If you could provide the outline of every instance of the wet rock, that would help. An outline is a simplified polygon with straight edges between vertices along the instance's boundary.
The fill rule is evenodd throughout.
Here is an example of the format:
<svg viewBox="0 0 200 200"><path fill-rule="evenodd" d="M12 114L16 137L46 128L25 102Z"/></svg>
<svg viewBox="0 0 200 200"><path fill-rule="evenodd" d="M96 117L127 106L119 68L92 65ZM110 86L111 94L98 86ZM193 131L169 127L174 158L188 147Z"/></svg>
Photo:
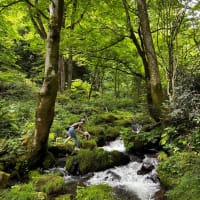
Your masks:
<svg viewBox="0 0 200 200"><path fill-rule="evenodd" d="M59 166L60 167L64 167L66 163L66 157L62 157L64 158L60 158L55 161L55 165L56 167Z"/></svg>
<svg viewBox="0 0 200 200"><path fill-rule="evenodd" d="M160 190L155 193L154 200L167 200L166 195L165 197L165 192L163 188L160 189Z"/></svg>
<svg viewBox="0 0 200 200"><path fill-rule="evenodd" d="M139 175L143 175L146 174L150 172L154 169L154 166L151 164L148 165L142 164L141 168L139 168L141 169L137 171L138 176Z"/></svg>
<svg viewBox="0 0 200 200"><path fill-rule="evenodd" d="M119 176L117 173L116 173L110 170L108 170L107 173L108 174L112 176L112 180L119 180L117 181L121 180L120 174Z"/></svg>

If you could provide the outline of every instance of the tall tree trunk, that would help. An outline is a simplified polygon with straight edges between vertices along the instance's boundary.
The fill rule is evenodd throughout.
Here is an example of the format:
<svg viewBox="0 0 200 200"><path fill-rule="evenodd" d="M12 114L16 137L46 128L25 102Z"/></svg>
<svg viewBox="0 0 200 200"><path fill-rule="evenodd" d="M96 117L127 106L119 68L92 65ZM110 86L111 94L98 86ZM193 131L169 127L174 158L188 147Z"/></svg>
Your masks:
<svg viewBox="0 0 200 200"><path fill-rule="evenodd" d="M163 101L163 93L160 79L160 75L157 60L152 37L150 29L149 20L146 4L146 0L137 0L138 6L138 14L140 22L141 28L142 37L144 44L144 48L148 63L148 68L150 80L151 90L152 104L154 112L153 114L155 119L159 120L161 116L161 105Z"/></svg>
<svg viewBox="0 0 200 200"><path fill-rule="evenodd" d="M33 142L34 148L33 150L37 156L35 156L35 162L37 162L46 152L49 133L50 128L52 124L54 116L54 112L55 100L57 95L58 85L58 72L59 50L60 34L63 14L64 0L51 0L51 3L49 7L50 16L49 25L49 31L47 37L46 55L44 79L42 87L40 91L38 99L38 103L36 111L36 122L34 135Z"/></svg>
<svg viewBox="0 0 200 200"><path fill-rule="evenodd" d="M153 101L151 91L151 84L150 77L149 64L147 59L146 52L144 48L144 44L143 39L140 33L139 31L139 33L141 44L141 46L138 40L135 35L132 25L131 20L129 13L127 2L126 0L122 0L124 7L126 15L127 21L127 27L130 33L130 38L136 47L137 51L141 58L143 63L145 74L146 92L147 103L149 112L152 118L156 120L159 120L156 113L155 108L153 105Z"/></svg>

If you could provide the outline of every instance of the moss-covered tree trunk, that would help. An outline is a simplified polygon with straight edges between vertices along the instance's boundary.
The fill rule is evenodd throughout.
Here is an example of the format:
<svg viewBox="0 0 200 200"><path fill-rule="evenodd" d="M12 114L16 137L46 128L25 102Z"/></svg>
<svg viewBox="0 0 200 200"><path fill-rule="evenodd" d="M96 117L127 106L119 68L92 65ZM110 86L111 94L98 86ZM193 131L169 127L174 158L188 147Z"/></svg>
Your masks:
<svg viewBox="0 0 200 200"><path fill-rule="evenodd" d="M127 27L130 33L130 38L136 47L139 54L142 60L145 72L146 91L148 108L150 113L151 117L157 121L159 121L161 113L160 112L160 106L163 99L162 94L162 90L160 80L160 76L159 74L157 62L150 30L148 17L147 10L140 6L140 8L138 5L138 9L140 14L140 22L142 19L141 25L143 26L142 31L139 32L140 40L140 44L134 32L129 12L129 8L128 4L126 0L122 0L123 5L125 10L127 22ZM155 90L158 82L160 89L159 91ZM158 91L159 95L161 96L157 99L155 93L156 95ZM155 56L151 57L151 50L154 55ZM157 101L159 98L160 102L158 104ZM148 45L152 45L149 48ZM156 59L154 60L152 62L152 59ZM152 66L154 68L151 70ZM145 34L147 33L148 35ZM155 74L155 79L154 77Z"/></svg>
<svg viewBox="0 0 200 200"><path fill-rule="evenodd" d="M157 60L152 37L149 23L149 19L146 4L146 0L137 0L138 6L138 15L140 22L142 38L144 44L144 48L145 52L147 58L149 75L150 79L152 103L152 109L153 113L152 114L154 118L154 119L159 120L161 116L161 105L163 101L163 93L160 79L160 75Z"/></svg>
<svg viewBox="0 0 200 200"><path fill-rule="evenodd" d="M55 100L57 95L58 85L58 72L59 50L60 34L63 14L64 0L51 0L51 3L49 7L50 16L49 21L49 29L47 37L46 55L45 66L44 80L43 81L42 87L39 93L38 102L36 112L35 130L34 134L33 143L34 161L37 162L46 152L49 133L50 128L52 124L54 116L54 110Z"/></svg>

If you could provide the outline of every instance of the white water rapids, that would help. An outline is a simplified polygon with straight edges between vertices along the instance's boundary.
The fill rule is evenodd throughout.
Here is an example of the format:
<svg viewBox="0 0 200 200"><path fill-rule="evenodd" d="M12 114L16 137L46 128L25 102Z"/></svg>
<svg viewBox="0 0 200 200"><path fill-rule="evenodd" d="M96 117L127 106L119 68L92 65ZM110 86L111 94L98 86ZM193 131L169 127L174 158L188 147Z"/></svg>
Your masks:
<svg viewBox="0 0 200 200"><path fill-rule="evenodd" d="M156 192L160 189L160 185L159 183L155 183L150 177L157 177L156 171L154 168L150 173L143 175L139 175L138 176L137 171L141 169L142 164L146 163L147 162L153 164L156 168L157 162L156 158L152 158L145 156L142 163L141 163L134 161L130 162L128 165L117 167L100 172L96 172L93 177L92 177L85 183L88 185L100 184L104 183L109 185L113 187L122 188L137 195L139 199L144 200L153 200L155 192ZM103 149L108 151L117 150L123 152L125 152L125 148L122 140L121 139L117 139L109 144L109 145L103 147Z"/></svg>

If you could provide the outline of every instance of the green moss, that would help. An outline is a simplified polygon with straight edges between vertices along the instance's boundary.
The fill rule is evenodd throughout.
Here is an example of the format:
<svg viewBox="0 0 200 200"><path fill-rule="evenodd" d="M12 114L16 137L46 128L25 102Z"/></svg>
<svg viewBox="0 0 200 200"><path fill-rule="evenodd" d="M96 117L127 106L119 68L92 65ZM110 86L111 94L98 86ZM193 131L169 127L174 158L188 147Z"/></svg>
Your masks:
<svg viewBox="0 0 200 200"><path fill-rule="evenodd" d="M4 190L2 194L1 195L2 199L17 200L47 200L47 195L45 193L41 192L36 192L34 187L32 183L28 183L30 184L22 184L16 185L7 190Z"/></svg>
<svg viewBox="0 0 200 200"><path fill-rule="evenodd" d="M82 140L80 143L81 148L86 149L90 149L91 150L97 147L96 141L93 139L89 139L91 140Z"/></svg>
<svg viewBox="0 0 200 200"><path fill-rule="evenodd" d="M47 175L42 175L34 178L33 180L33 184L38 192L44 192L49 195L50 194L57 193L63 190L65 186L65 183L63 178L62 177L55 174L45 174Z"/></svg>
<svg viewBox="0 0 200 200"><path fill-rule="evenodd" d="M110 141L115 139L116 138L120 135L120 127L108 127L106 130L106 141Z"/></svg>
<svg viewBox="0 0 200 200"><path fill-rule="evenodd" d="M74 167L74 164L78 164L79 168L79 173L81 174L85 174L89 172L104 170L108 168L125 164L129 162L129 157L120 152L116 151L110 152L105 151L102 149L98 149L99 148L92 150L93 151L87 149L85 150L80 150L76 156L71 156L67 158L66 164L66 168L69 172L74 173L73 171Z"/></svg>
<svg viewBox="0 0 200 200"><path fill-rule="evenodd" d="M47 169L53 166L55 162L55 158L53 154L51 152L47 152L47 153L42 164L43 164L43 168L46 169Z"/></svg>
<svg viewBox="0 0 200 200"><path fill-rule="evenodd" d="M103 146L106 142L106 129L104 124L104 126L102 125L99 125L95 126L91 126L87 128L89 129L87 129L89 133L93 136L98 146Z"/></svg>
<svg viewBox="0 0 200 200"><path fill-rule="evenodd" d="M110 186L101 184L103 185L98 185L87 187L79 187L77 190L77 194L76 199L79 200L117 200L117 197L114 196L112 192L112 188Z"/></svg>
<svg viewBox="0 0 200 200"><path fill-rule="evenodd" d="M94 118L94 123L97 124L113 124L115 120L120 119L120 118L117 114L109 112L104 112L106 113L99 114L96 118L95 120Z"/></svg>
<svg viewBox="0 0 200 200"><path fill-rule="evenodd" d="M8 184L10 176L11 175L5 172L1 171L0 172L0 189L3 188L5 188Z"/></svg>
<svg viewBox="0 0 200 200"><path fill-rule="evenodd" d="M67 195L61 195L55 198L55 200L71 200L71 195L69 194L65 194Z"/></svg>

